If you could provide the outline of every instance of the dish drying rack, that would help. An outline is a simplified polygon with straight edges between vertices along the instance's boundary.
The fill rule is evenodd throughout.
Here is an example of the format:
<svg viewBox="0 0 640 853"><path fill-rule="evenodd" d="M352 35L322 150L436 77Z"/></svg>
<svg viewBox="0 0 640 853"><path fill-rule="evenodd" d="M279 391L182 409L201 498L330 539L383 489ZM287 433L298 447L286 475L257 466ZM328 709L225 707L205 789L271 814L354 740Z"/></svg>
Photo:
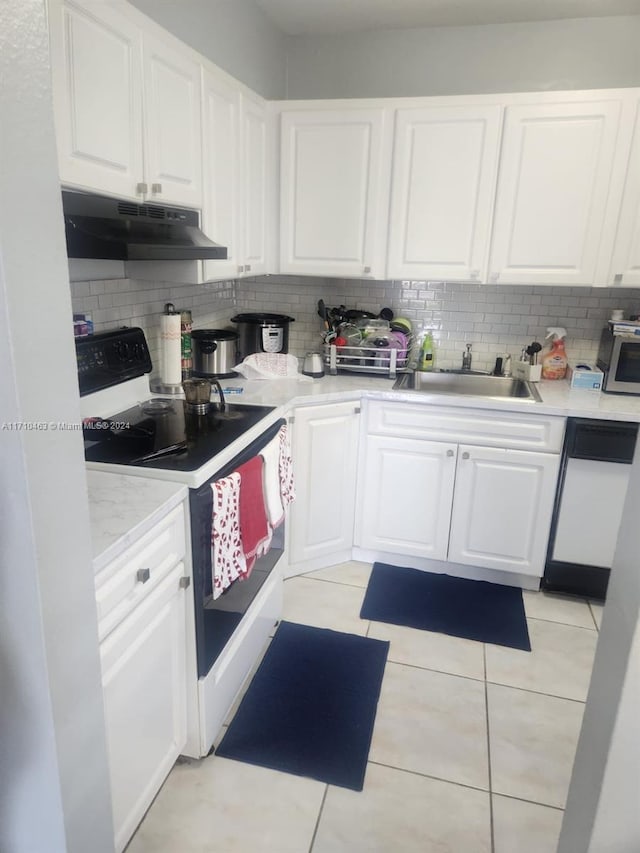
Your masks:
<svg viewBox="0 0 640 853"><path fill-rule="evenodd" d="M336 346L332 343L324 343L323 348L323 359L330 375L337 375L338 371L356 372L383 375L389 378L396 378L398 372L405 372L409 366L411 347L410 342L405 351L391 347L367 347L362 345L354 346Z"/></svg>

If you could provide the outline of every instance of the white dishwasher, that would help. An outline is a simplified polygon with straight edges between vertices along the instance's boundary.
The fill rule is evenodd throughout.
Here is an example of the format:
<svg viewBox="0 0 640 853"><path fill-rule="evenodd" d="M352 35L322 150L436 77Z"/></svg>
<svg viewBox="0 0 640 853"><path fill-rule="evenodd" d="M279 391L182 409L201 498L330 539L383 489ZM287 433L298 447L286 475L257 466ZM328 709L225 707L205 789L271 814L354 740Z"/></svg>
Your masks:
<svg viewBox="0 0 640 853"><path fill-rule="evenodd" d="M604 599L611 570L636 442L638 427L636 423L589 419L568 418L566 433L546 564L542 585L545 589Z"/></svg>

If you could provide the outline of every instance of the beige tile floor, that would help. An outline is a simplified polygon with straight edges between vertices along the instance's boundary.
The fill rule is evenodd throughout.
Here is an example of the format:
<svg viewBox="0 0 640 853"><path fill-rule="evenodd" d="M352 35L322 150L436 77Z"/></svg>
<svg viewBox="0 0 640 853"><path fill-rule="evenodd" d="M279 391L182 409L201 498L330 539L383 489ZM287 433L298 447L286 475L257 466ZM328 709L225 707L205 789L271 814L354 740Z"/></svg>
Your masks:
<svg viewBox="0 0 640 853"><path fill-rule="evenodd" d="M529 653L360 619L358 615L371 566L352 562L285 581L284 619L391 641L363 791L357 792L213 756L198 761L184 760L177 763L128 847L130 853L417 853L555 853L603 607L583 600L526 591L524 598L533 651Z"/></svg>

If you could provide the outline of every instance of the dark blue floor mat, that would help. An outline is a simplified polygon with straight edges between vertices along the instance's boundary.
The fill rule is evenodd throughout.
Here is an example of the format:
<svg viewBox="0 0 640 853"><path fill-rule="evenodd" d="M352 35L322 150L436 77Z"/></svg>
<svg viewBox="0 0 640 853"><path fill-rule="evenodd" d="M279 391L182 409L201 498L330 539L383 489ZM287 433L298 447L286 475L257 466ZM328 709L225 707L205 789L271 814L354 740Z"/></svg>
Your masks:
<svg viewBox="0 0 640 853"><path fill-rule="evenodd" d="M217 755L314 779L358 791L362 790L378 701L389 643L359 636L282 621L228 729L216 751Z"/></svg>
<svg viewBox="0 0 640 853"><path fill-rule="evenodd" d="M375 562L360 613L360 618L431 631L527 651L531 650L522 595L520 588L438 574Z"/></svg>

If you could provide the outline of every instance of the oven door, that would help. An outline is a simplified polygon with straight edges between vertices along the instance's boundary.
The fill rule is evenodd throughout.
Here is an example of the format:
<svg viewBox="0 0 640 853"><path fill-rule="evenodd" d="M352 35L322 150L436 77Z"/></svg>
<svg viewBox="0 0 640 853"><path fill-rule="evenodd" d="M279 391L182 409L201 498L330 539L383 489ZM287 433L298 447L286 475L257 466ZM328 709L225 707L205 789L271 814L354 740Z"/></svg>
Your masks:
<svg viewBox="0 0 640 853"><path fill-rule="evenodd" d="M604 391L640 395L640 339L617 335L613 339L609 368L606 378Z"/></svg>
<svg viewBox="0 0 640 853"><path fill-rule="evenodd" d="M281 419L273 424L241 453L221 469L200 488L189 490L193 575L198 676L202 678L206 676L240 624L247 611L282 555L284 550L284 523L275 529L270 549L267 554L257 559L249 576L245 579L236 581L218 598L214 600L213 591L211 541L213 496L211 482L228 475L245 462L254 457L268 444L286 422Z"/></svg>

